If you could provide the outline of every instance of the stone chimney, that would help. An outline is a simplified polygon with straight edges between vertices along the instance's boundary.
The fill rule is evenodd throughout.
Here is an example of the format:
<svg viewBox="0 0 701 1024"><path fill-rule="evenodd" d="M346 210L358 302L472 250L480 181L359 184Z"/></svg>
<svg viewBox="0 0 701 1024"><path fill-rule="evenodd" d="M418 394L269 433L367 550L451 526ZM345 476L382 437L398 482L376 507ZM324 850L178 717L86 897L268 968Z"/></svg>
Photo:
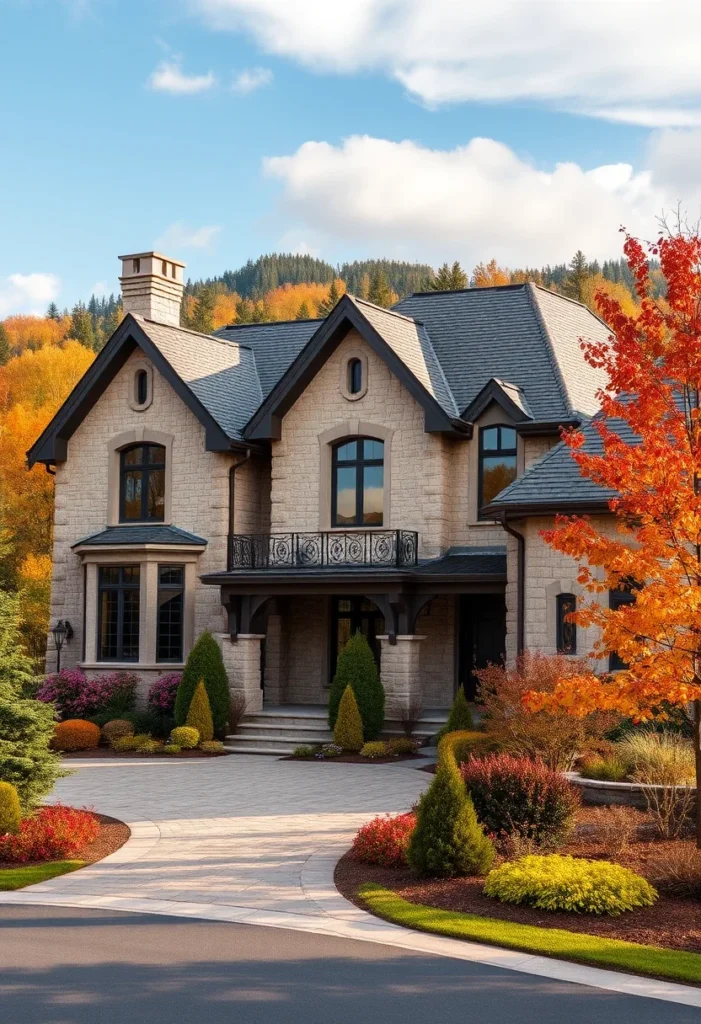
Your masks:
<svg viewBox="0 0 701 1024"><path fill-rule="evenodd" d="M161 323L176 326L180 326L180 311L184 285L183 274L185 264L156 252L151 251L125 255L118 258L122 261L122 273L120 277L124 314L131 312Z"/></svg>

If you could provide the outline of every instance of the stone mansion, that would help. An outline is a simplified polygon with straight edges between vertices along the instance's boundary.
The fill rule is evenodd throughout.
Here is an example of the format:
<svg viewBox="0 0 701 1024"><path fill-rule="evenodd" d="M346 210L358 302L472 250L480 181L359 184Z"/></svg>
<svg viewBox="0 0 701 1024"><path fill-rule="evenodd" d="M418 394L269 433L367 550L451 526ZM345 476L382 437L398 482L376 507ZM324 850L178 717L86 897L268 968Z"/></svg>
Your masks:
<svg viewBox="0 0 701 1024"><path fill-rule="evenodd" d="M532 284L409 295L389 311L345 294L325 319L223 327L210 337L179 327L184 264L153 251L122 257L123 321L28 454L29 466L42 462L56 477L51 623L69 622L74 635L63 651L63 665L80 665L90 674L122 668L136 670L144 681L182 666L195 637L206 628L219 637L232 690L244 692L249 713L268 705L323 705L339 651L353 630L362 630L375 653L387 695L395 707L420 700L427 709L448 707L460 683L473 695L476 669L527 649L578 655L591 648L591 638L566 621L578 593L576 564L545 546L539 533L562 510L609 516L606 493L582 477L559 438L562 425L584 424L596 413L601 377L582 357L580 338L608 338L608 327L582 305Z"/></svg>

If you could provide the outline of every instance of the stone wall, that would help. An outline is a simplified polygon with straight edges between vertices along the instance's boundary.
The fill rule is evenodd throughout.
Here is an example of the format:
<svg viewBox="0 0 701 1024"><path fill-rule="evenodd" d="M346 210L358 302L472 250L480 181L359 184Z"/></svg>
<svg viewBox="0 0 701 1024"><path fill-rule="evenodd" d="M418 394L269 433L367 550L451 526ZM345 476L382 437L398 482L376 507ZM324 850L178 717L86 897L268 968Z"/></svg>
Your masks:
<svg viewBox="0 0 701 1024"><path fill-rule="evenodd" d="M453 700L455 689L456 651L456 608L457 598L450 596L442 596L434 599L420 614L417 621L416 632L426 638L420 644L419 667L424 708L442 708L449 707Z"/></svg>

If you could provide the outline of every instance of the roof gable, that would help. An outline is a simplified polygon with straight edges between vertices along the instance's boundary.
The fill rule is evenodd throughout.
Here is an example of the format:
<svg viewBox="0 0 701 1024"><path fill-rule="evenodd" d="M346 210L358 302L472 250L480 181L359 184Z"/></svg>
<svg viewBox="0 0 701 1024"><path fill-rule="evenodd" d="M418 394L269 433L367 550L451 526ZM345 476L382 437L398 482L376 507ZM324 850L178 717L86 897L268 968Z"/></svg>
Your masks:
<svg viewBox="0 0 701 1024"><path fill-rule="evenodd" d="M521 389L509 382L492 378L484 387L467 408L464 413L464 417L471 422L476 421L492 403L498 404L509 417L516 423L523 421L532 421L533 417Z"/></svg>
<svg viewBox="0 0 701 1024"><path fill-rule="evenodd" d="M244 431L246 438L258 439L279 438L282 419L350 329L355 328L366 342L385 363L424 409L425 430L465 433L467 426L458 419L456 404L425 329L412 319L344 294L334 309L318 328L254 415Z"/></svg>

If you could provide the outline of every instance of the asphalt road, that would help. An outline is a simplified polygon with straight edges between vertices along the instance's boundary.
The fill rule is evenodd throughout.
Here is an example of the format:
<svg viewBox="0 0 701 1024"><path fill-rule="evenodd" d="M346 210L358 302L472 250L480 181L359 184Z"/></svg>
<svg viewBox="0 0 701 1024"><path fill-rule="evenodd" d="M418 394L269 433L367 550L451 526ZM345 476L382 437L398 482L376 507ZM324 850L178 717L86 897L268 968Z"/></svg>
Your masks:
<svg viewBox="0 0 701 1024"><path fill-rule="evenodd" d="M415 1020L436 1024L502 1024L587 1024L600 1019L620 1024L699 1024L699 1010L658 1001L626 996L459 961L392 949L386 946L270 928L111 912L44 907L0 907L0 1024L134 1024L318 1024L412 1024Z"/></svg>

